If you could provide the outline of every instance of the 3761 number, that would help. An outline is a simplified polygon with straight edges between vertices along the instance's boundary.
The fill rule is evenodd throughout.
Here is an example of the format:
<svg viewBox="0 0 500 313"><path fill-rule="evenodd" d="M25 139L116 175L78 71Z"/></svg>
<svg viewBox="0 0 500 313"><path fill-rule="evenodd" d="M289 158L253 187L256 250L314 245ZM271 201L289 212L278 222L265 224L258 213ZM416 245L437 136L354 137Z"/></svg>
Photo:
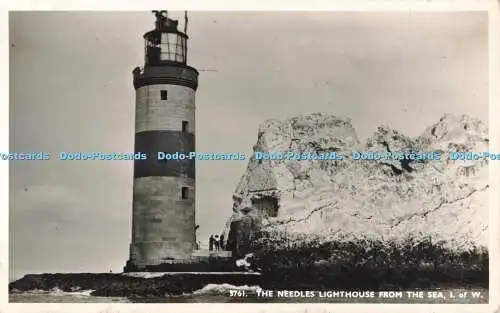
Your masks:
<svg viewBox="0 0 500 313"><path fill-rule="evenodd" d="M229 295L232 297L245 297L246 295L244 290L229 290Z"/></svg>

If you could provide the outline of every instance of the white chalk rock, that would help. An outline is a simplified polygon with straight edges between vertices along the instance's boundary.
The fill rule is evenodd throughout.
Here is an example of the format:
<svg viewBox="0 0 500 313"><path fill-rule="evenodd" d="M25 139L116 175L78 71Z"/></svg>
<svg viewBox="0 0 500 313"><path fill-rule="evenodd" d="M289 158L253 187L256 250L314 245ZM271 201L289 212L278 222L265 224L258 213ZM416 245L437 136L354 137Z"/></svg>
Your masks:
<svg viewBox="0 0 500 313"><path fill-rule="evenodd" d="M260 225L269 231L285 232L294 238L305 238L309 235L319 236L325 240L340 238L403 239L408 236L420 237L429 236L436 240L443 240L456 249L468 248L472 245L487 247L488 237L488 162L474 161L449 161L448 151L488 151L488 128L486 124L476 119L466 116L445 115L435 124L427 128L421 136L412 139L386 126L380 126L364 145L360 144L349 119L320 113L304 115L283 121L267 121L260 126L254 151L270 152L295 151L335 152L346 157L343 161L303 160L260 160L251 159L235 191L234 217L239 219L250 216L264 220ZM398 160L359 161L350 159L353 151L440 152L442 159L431 161L413 161L405 165ZM254 202L250 209L248 203Z"/></svg>

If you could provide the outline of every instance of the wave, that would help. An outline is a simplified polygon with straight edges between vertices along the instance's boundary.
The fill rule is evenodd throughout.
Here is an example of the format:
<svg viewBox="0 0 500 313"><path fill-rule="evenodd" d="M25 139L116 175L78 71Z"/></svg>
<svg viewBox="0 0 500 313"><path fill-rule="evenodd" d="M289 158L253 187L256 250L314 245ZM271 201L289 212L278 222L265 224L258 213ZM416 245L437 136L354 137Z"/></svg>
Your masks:
<svg viewBox="0 0 500 313"><path fill-rule="evenodd" d="M208 295L223 295L227 296L231 290L240 290L245 291L250 293L254 293L258 290L262 289L259 285L250 286L246 285L238 286L226 283L221 284L208 284L202 288L195 291L191 293L184 293L180 295L167 297L178 298ZM69 292L64 291L57 287L47 290L43 290L37 289L26 291L11 290L10 293L14 295L14 294L18 294L28 296L39 296L60 297L69 296L79 298L88 297L92 297L91 294L94 290L77 290Z"/></svg>
<svg viewBox="0 0 500 313"><path fill-rule="evenodd" d="M76 291L68 292L62 290L57 287L56 287L49 290L45 290L35 289L27 291L23 291L23 292L16 290L12 290L11 293L15 294L38 295L59 296L72 296L89 297L94 290L80 290Z"/></svg>
<svg viewBox="0 0 500 313"><path fill-rule="evenodd" d="M251 286L246 285L238 286L226 283L221 284L208 284L202 288L195 291L191 293L184 293L179 296L204 295L210 295L218 294L223 295L228 294L230 290L241 290L251 292L255 292L262 289L259 285ZM27 291L11 290L10 293L13 294L39 295L58 296L80 296L89 297L94 290L80 290L68 292L64 291L57 287L47 290L35 289Z"/></svg>
<svg viewBox="0 0 500 313"><path fill-rule="evenodd" d="M242 290L250 292L255 292L262 289L260 286L246 286L248 285L241 286L237 286L225 283L223 284L209 284L200 289L193 292L192 295L196 295L219 294L228 294L230 290Z"/></svg>

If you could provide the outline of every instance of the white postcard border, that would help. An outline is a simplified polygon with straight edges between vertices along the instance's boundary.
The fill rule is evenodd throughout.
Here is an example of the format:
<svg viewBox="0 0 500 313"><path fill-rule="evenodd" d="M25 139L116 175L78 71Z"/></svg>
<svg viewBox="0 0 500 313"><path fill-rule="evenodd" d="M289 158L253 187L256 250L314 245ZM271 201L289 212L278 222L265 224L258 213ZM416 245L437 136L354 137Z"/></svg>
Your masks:
<svg viewBox="0 0 500 313"><path fill-rule="evenodd" d="M25 0L8 1L1 0L1 17L4 26L1 30L2 49L1 53L3 68L0 86L3 100L0 106L3 132L0 135L0 151L9 151L9 53L8 10L100 10L121 11L150 10L167 6L171 10L198 10L225 11L246 10L285 11L298 10L319 11L323 10L342 11L489 11L490 89L490 111L489 122L491 151L500 152L500 106L499 102L500 84L500 47L498 2L493 0L433 0L405 1L401 0L377 1L290 0L285 1L273 0L231 1L213 0L209 1L171 0L167 2L155 0L132 1L106 0L63 0L59 1ZM8 161L0 162L0 196L5 206L0 212L0 229L3 233L0 237L0 312L17 312L21 313L38 312L104 312L108 313L145 312L150 313L172 311L181 313L196 312L219 312L223 310L236 310L240 313L273 312L389 312L472 312L500 312L499 301L499 293L500 235L499 231L500 215L499 211L500 163L490 162L490 272L490 304L472 305L390 304L209 304L204 303L176 304L171 303L165 304L43 304L37 303L30 304L8 303L8 272L9 178Z"/></svg>

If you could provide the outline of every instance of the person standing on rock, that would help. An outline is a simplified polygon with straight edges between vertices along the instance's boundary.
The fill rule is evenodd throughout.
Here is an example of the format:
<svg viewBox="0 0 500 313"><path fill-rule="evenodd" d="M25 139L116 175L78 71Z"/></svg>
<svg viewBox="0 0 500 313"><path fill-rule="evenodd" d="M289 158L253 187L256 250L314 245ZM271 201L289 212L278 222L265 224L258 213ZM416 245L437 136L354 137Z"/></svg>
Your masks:
<svg viewBox="0 0 500 313"><path fill-rule="evenodd" d="M220 236L216 235L215 238L214 243L216 252L217 251L219 250L219 241L218 237Z"/></svg>
<svg viewBox="0 0 500 313"><path fill-rule="evenodd" d="M224 250L224 236L223 234L220 236L219 245L220 250Z"/></svg>
<svg viewBox="0 0 500 313"><path fill-rule="evenodd" d="M214 242L215 240L212 234L209 239L209 251L213 251L214 246Z"/></svg>

